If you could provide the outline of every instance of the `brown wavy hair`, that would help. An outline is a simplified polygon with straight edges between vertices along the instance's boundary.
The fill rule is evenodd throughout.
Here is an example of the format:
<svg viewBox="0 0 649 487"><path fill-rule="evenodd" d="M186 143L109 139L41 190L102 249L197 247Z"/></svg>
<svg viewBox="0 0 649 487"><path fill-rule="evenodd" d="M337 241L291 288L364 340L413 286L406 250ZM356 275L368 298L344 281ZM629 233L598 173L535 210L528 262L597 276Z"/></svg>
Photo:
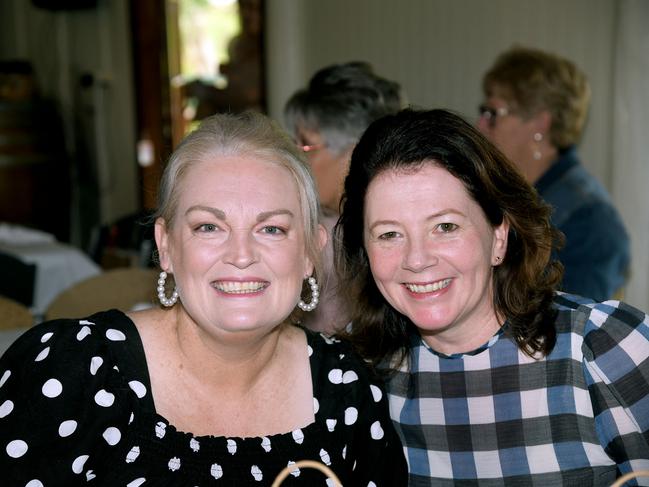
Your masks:
<svg viewBox="0 0 649 487"><path fill-rule="evenodd" d="M367 189L372 180L384 171L398 170L415 171L425 164L437 164L459 179L472 197L480 206L491 225L495 228L505 220L509 223L508 245L504 261L493 270L494 308L509 324L505 331L514 338L520 349L529 355L548 354L554 346L556 339L554 320L556 313L552 306L554 293L562 277L562 265L551 258L553 249L562 243L562 236L550 223L550 207L546 205L505 156L476 129L459 116L449 111L439 109L430 111L407 110L377 120L368 127L353 152L342 203L342 213L334 231L337 270L349 293L354 325L346 335L364 357L375 365L387 359L401 362L408 354L409 335L417 330L409 319L392 308L379 291L371 274L367 253L364 246L364 208Z"/></svg>

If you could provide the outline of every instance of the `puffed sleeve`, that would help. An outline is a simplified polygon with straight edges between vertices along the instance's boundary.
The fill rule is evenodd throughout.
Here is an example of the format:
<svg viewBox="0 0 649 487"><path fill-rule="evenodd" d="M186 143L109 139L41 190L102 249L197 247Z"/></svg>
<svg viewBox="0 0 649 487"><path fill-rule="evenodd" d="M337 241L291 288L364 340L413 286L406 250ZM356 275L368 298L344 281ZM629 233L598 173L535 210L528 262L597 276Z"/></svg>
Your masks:
<svg viewBox="0 0 649 487"><path fill-rule="evenodd" d="M601 443L608 455L615 460L621 473L649 469L649 317L644 313L624 303L616 301L595 304L589 315L585 330L582 349L584 356L584 370L593 406L597 432ZM637 481L641 485L649 485L649 479L645 478Z"/></svg>
<svg viewBox="0 0 649 487"><path fill-rule="evenodd" d="M18 339L0 359L0 469L3 485L38 487L43 486L67 486L84 485L94 478L93 466L111 456L111 445L119 441L121 430L128 421L128 411L118 410L117 386L113 378L116 374L103 342L107 339L93 323L82 320L58 320L33 327Z"/></svg>

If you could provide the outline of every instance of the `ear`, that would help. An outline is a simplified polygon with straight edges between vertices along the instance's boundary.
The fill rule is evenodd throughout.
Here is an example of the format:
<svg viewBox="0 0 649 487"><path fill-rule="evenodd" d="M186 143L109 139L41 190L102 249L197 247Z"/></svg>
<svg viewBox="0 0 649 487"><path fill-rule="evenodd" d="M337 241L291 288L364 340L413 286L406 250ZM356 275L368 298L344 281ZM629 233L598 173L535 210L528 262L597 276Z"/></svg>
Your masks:
<svg viewBox="0 0 649 487"><path fill-rule="evenodd" d="M503 222L501 224L494 228L494 237L491 258L491 265L494 266L500 265L504 261L507 250L508 236L510 225L507 218L503 218Z"/></svg>
<svg viewBox="0 0 649 487"><path fill-rule="evenodd" d="M169 236L165 220L161 218L156 218L154 229L154 234L159 257L159 261L161 269L172 273L171 262L169 254Z"/></svg>
<svg viewBox="0 0 649 487"><path fill-rule="evenodd" d="M328 239L328 233L326 229L322 224L318 224L317 233L317 250L322 253L324 249ZM313 274L314 268L313 262L311 260L307 255L305 258L305 278L307 278Z"/></svg>
<svg viewBox="0 0 649 487"><path fill-rule="evenodd" d="M549 133L551 128L552 122L552 117L551 113L547 110L543 110L536 114L533 118L533 122L535 126L535 132L541 133L546 139L545 135Z"/></svg>

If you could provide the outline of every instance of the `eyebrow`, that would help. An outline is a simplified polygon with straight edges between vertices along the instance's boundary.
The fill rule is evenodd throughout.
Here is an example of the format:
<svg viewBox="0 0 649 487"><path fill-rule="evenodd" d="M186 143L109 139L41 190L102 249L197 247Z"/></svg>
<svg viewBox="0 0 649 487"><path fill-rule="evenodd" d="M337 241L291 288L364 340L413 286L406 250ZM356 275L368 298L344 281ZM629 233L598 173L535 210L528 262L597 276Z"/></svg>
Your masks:
<svg viewBox="0 0 649 487"><path fill-rule="evenodd" d="M201 205L194 205L186 210L185 215L186 215L193 211L205 211L214 215L218 219L225 221L226 219L226 215L224 211L217 208ZM279 209L275 210L272 210L259 213L255 219L259 222L264 221L276 215L287 215L293 218L294 216L293 212L287 209Z"/></svg>
<svg viewBox="0 0 649 487"><path fill-rule="evenodd" d="M448 214L455 214L461 216L465 216L462 212L452 209L445 209L426 217L427 221L433 220ZM378 220L371 224L368 229L371 231L376 227L380 225L398 225L401 223L396 220Z"/></svg>

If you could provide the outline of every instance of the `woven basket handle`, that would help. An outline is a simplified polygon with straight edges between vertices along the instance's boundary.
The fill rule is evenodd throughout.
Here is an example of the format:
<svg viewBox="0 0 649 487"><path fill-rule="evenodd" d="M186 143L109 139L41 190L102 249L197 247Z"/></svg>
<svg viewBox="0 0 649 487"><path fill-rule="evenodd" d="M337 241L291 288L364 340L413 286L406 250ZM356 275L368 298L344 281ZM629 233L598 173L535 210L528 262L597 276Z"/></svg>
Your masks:
<svg viewBox="0 0 649 487"><path fill-rule="evenodd" d="M335 487L342 487L342 484L334 472L328 467L322 463L311 460L301 460L293 464L289 464L281 470L270 487L279 487L281 484L288 476L293 471L298 468L313 468L320 471L331 480L333 481Z"/></svg>
<svg viewBox="0 0 649 487"><path fill-rule="evenodd" d="M610 487L622 487L626 481L638 477L649 477L649 470L640 470L638 471L630 472L618 478Z"/></svg>

